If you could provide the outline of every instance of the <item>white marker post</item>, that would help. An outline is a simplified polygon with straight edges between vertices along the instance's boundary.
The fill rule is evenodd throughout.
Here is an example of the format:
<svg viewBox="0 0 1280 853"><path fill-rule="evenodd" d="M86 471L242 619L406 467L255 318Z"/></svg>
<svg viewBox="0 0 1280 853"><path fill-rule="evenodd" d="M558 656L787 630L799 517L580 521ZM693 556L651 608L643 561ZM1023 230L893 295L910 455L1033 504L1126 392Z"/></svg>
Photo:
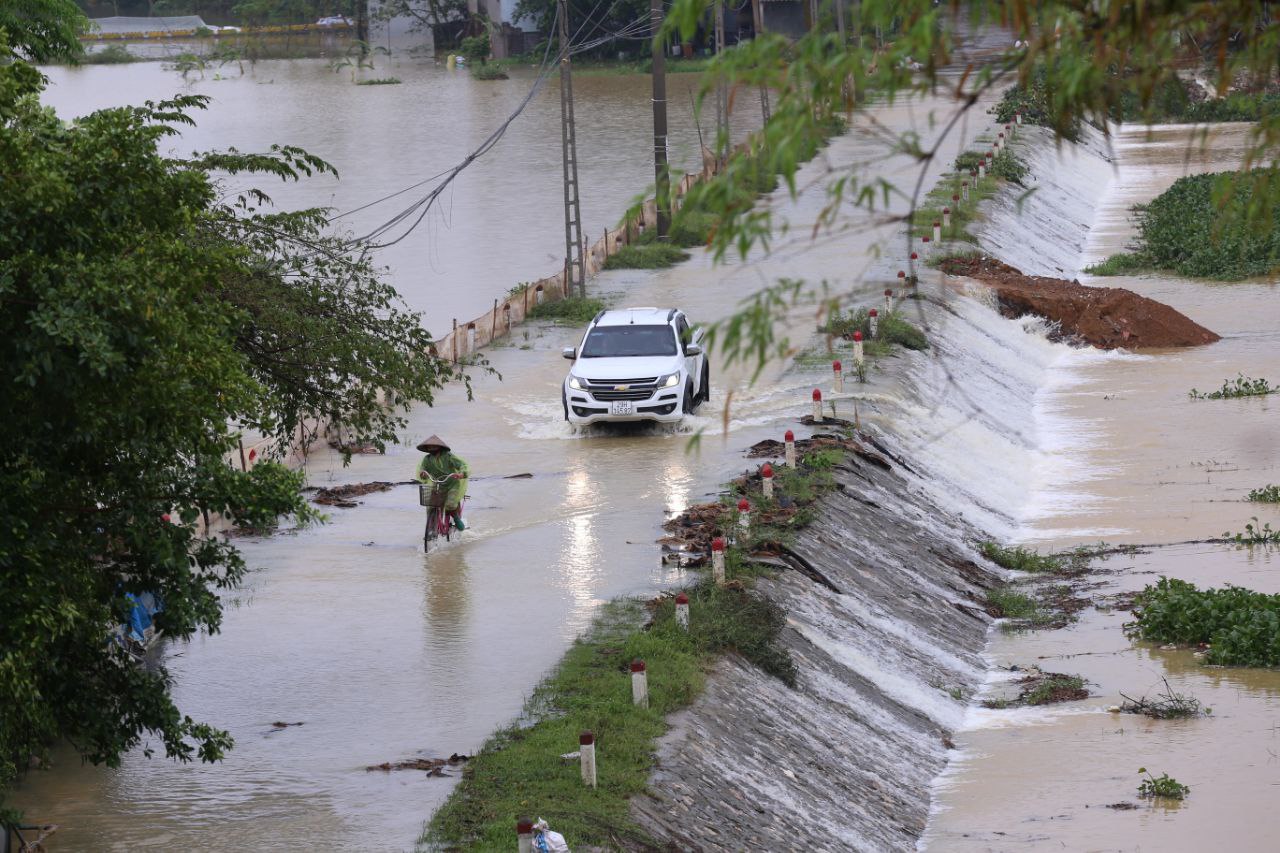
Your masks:
<svg viewBox="0 0 1280 853"><path fill-rule="evenodd" d="M984 179L986 175L986 162L985 158L981 160L978 166L978 179Z"/></svg>
<svg viewBox="0 0 1280 853"><path fill-rule="evenodd" d="M833 387L833 392L838 394L843 393L844 389L842 365L839 360L835 360L832 364L834 378Z"/></svg>
<svg viewBox="0 0 1280 853"><path fill-rule="evenodd" d="M646 665L642 659L634 659L630 665L632 687L633 705L649 708L649 697L648 693Z"/></svg>
<svg viewBox="0 0 1280 853"><path fill-rule="evenodd" d="M864 346L861 331L855 331L853 335L855 363L860 369L865 362L864 353Z"/></svg>
<svg viewBox="0 0 1280 853"><path fill-rule="evenodd" d="M796 454L794 434L792 430L786 430L784 437L785 463L788 467L796 468ZM861 333L854 333L856 335Z"/></svg>
<svg viewBox="0 0 1280 853"><path fill-rule="evenodd" d="M967 181L962 181L961 187L962 191L961 194L964 201L969 201L969 181L965 180Z"/></svg>
<svg viewBox="0 0 1280 853"><path fill-rule="evenodd" d="M580 746L580 758L581 774L584 784L594 789L598 787L595 742L594 734L589 731L585 731L580 734L579 740Z"/></svg>
<svg viewBox="0 0 1280 853"><path fill-rule="evenodd" d="M917 281L916 267L916 263L919 257L917 252L911 252L909 258L909 273L908 278L913 287Z"/></svg>
<svg viewBox="0 0 1280 853"><path fill-rule="evenodd" d="M1015 114L1015 120L1017 125L1023 125L1023 119L1022 114L1019 112Z"/></svg>
<svg viewBox="0 0 1280 853"><path fill-rule="evenodd" d="M750 524L750 505L746 498L741 498L737 506L738 510L738 525L741 530L745 531L749 530Z"/></svg>
<svg viewBox="0 0 1280 853"><path fill-rule="evenodd" d="M533 849L533 822L527 818L520 818L517 823L518 853L532 853Z"/></svg>
<svg viewBox="0 0 1280 853"><path fill-rule="evenodd" d="M942 223L938 221L934 221L932 225L932 238L934 242L940 242L942 237Z"/></svg>
<svg viewBox="0 0 1280 853"><path fill-rule="evenodd" d="M677 594L675 601L675 618L678 625L685 630L689 630L689 600L686 593L682 592Z"/></svg>
<svg viewBox="0 0 1280 853"><path fill-rule="evenodd" d="M893 292L890 288L884 291L885 301L885 310L887 314L892 312L893 304L892 306Z"/></svg>
<svg viewBox="0 0 1280 853"><path fill-rule="evenodd" d="M873 308L868 311L868 319L870 336L874 341L878 336L878 310Z"/></svg>
<svg viewBox="0 0 1280 853"><path fill-rule="evenodd" d="M1004 132L999 132L997 139L997 150L1003 150L1006 144L1006 138Z"/></svg>
<svg viewBox="0 0 1280 853"><path fill-rule="evenodd" d="M951 207L944 207L942 212L943 216L943 226L949 229L951 228L952 218Z"/></svg>
<svg viewBox="0 0 1280 853"><path fill-rule="evenodd" d="M712 570L714 582L719 586L725 585L725 541L722 537L717 537L712 540L711 546L712 550Z"/></svg>
<svg viewBox="0 0 1280 853"><path fill-rule="evenodd" d="M908 279L905 271L899 270L897 276L899 285L902 292L905 293L905 286L907 283Z"/></svg>
<svg viewBox="0 0 1280 853"><path fill-rule="evenodd" d="M822 410L822 397L820 389L814 389L812 393L812 419L815 424L820 424L824 422Z"/></svg>

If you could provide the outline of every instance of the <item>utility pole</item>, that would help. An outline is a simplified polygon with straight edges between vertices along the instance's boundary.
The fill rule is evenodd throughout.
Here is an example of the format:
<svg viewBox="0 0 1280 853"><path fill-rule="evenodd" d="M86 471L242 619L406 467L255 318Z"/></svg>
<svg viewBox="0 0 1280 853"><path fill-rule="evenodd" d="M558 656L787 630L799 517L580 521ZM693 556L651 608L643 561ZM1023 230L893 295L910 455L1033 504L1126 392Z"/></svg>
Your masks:
<svg viewBox="0 0 1280 853"><path fill-rule="evenodd" d="M585 297L585 277L581 220L570 56L567 0L558 0L559 12L559 37L561 54L560 71L560 82L565 223L565 291L568 296L576 286L579 296Z"/></svg>
<svg viewBox="0 0 1280 853"><path fill-rule="evenodd" d="M836 18L839 40L842 50L847 46L845 23L845 10L844 8L846 0L834 0L835 4Z"/></svg>
<svg viewBox="0 0 1280 853"><path fill-rule="evenodd" d="M363 56L368 50L369 34L368 19L368 0L357 0L356 5L356 38L362 44L361 51Z"/></svg>
<svg viewBox="0 0 1280 853"><path fill-rule="evenodd" d="M765 32L764 15L763 11L762 0L752 0L753 27L756 38L762 37ZM768 124L771 111L768 87L763 83L759 87L762 121L762 127Z"/></svg>
<svg viewBox="0 0 1280 853"><path fill-rule="evenodd" d="M671 213L669 174L667 159L667 105L665 83L665 46L660 36L663 19L662 0L650 0L650 12L652 35L652 75L653 137L655 180L655 204L657 211L657 233L659 240L665 240L669 233Z"/></svg>
<svg viewBox="0 0 1280 853"><path fill-rule="evenodd" d="M726 156L731 144L730 124L729 120L731 107L729 103L727 83L722 79L717 85L717 122L718 138L724 138L726 147ZM717 57L721 55L726 48L724 17L724 0L717 0L714 13L714 28L715 50Z"/></svg>

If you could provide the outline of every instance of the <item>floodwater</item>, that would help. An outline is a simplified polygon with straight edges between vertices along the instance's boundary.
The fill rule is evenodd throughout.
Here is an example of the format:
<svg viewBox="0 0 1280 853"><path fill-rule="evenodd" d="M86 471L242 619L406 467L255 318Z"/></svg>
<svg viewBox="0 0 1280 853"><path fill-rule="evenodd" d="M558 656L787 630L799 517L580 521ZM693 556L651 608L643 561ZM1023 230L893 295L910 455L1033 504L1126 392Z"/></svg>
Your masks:
<svg viewBox="0 0 1280 853"><path fill-rule="evenodd" d="M365 766L404 758L474 752L491 731L517 717L525 697L607 597L649 593L680 578L680 570L662 567L657 539L663 517L707 496L745 465L739 451L760 438L779 436L807 407L815 376L774 366L752 385L745 370L713 363L713 400L679 430L572 431L561 421L559 387L567 366L558 354L580 331L528 326L487 354L503 379L478 374L474 403L455 387L413 414L405 438L439 432L472 467L467 533L424 556L420 545L421 511L409 485L366 497L358 508L333 510L326 526L241 543L255 571L229 599L222 633L163 648L183 713L230 729L238 744L223 764L181 766L132 752L118 771L81 766L70 751L57 753L52 771L28 774L13 798L35 820L61 824L54 849L407 849L454 783L415 772L367 772ZM195 84L219 98L184 146L257 148L281 139L332 158L345 178L281 192L292 203L361 204L456 162L523 95L528 79L483 85L430 65L391 64L406 85L356 88L315 62L261 63L240 78ZM405 297L435 318L482 309L511 285L554 269L560 239L558 139L555 90L550 86L497 150L460 179L441 218L383 257ZM838 233L811 242L811 224L828 201L820 178L836 167L905 183L920 167L906 157L885 157L877 134L856 126L802 171L800 200L771 199L793 226L768 255L716 268L703 253L671 271L605 273L588 286L622 304L680 305L697 321L716 320L779 275L825 281L867 303L885 284L874 277L878 248L897 233L893 222L849 216ZM609 77L576 81L586 222L611 223L647 178L647 77ZM51 99L65 116L110 102L164 96L181 82L153 65L56 72ZM312 485L408 479L417 460L413 451L395 447L385 456L358 456L347 469L332 454L316 454L306 469ZM941 96L873 110L881 125L933 139L951 103ZM802 347L813 338L814 309L801 305L785 319L783 331ZM690 121L674 118L679 154L697 137ZM930 168L936 174L965 141L957 134ZM681 109L678 77L672 84L672 112ZM730 388L729 433L722 426Z"/></svg>
<svg viewBox="0 0 1280 853"><path fill-rule="evenodd" d="M1067 850L1271 850L1280 824L1272 810L1280 777L1280 671L1206 667L1189 651L1164 650L1127 640L1121 627L1130 614L1105 608L1086 611L1076 625L1059 631L1007 634L995 631L987 654L994 667L993 682L1009 678L1010 664L1084 676L1091 698L1046 709L973 710L956 741L960 755L941 780L933 818L921 846L940 851ZM1153 275L1083 280L1096 285L1124 287L1172 305L1223 337L1208 347L1073 361L1052 374L1035 401L1047 470L1075 474L1041 482L1028 508L1021 539L1046 551L1085 543L1168 543L1209 538L1242 530L1252 515L1280 527L1277 508L1244 500L1248 491L1280 480L1280 445L1275 434L1280 398L1191 401L1190 389L1213 390L1238 373L1280 379L1280 342L1277 279L1214 283ZM1122 128L1116 139L1117 171L1085 250L1087 264L1123 250L1134 234L1128 208L1157 196L1182 174L1233 168L1239 163L1243 125L1217 127L1205 149L1186 127ZM1280 554L1264 547L1187 543L1100 562L1096 596L1136 591L1165 574L1206 586L1234 584L1269 593L1280 592ZM1107 712L1126 696L1154 696L1165 691L1165 679L1173 691L1193 695L1214 712L1199 720L1164 721ZM1181 805L1137 800L1140 766L1191 785L1192 793ZM1118 802L1140 806L1135 810L1109 808Z"/></svg>

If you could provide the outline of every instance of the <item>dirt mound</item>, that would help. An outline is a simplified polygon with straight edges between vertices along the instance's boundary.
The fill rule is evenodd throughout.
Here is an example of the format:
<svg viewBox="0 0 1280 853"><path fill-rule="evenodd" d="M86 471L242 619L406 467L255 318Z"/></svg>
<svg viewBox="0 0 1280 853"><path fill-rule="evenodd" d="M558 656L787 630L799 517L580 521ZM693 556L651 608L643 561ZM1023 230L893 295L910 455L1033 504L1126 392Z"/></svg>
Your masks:
<svg viewBox="0 0 1280 853"><path fill-rule="evenodd" d="M1054 339L1084 342L1103 349L1127 349L1195 346L1219 341L1219 336L1168 306L1124 289L1088 287L1074 281L1026 275L1014 268L992 258L947 258L940 267L945 273L977 279L995 290L1001 315L1014 318L1030 314L1056 322L1060 330Z"/></svg>

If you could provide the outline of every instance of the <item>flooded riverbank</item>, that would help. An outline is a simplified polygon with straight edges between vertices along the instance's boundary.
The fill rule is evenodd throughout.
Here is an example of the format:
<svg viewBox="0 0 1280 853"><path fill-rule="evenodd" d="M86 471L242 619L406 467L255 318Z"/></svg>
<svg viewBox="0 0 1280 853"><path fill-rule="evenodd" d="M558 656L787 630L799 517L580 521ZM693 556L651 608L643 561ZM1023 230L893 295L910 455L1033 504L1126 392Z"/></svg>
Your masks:
<svg viewBox="0 0 1280 853"><path fill-rule="evenodd" d="M1077 624L1054 632L994 633L986 655L998 679L1011 677L1000 668L1033 666L1083 676L1092 695L1085 700L1045 709L971 710L957 742L962 758L944 774L923 848L951 851L1094 849L1268 850L1277 825L1267 810L1280 766L1272 720L1280 703L1280 675L1270 670L1208 667L1189 650L1165 650L1127 640L1122 627L1132 616L1109 605L1165 575L1209 586L1233 584L1268 593L1280 591L1280 565L1272 548L1206 544L1160 548L1099 563L1086 594L1101 606L1085 610ZM1275 278L1224 284L1157 275L1083 280L1089 284L1126 288L1170 305L1223 336L1220 342L1204 347L1059 362L1035 398L1035 421L1044 441L1034 491L1015 539L1052 551L1104 540L1114 543L1174 542L1238 531L1254 515L1275 525L1280 517L1273 505L1246 502L1247 491L1280 479L1280 443L1275 440L1276 399L1189 400L1190 389L1216 387L1238 373L1273 378L1280 374ZM1115 142L1116 172L1081 257L1080 267L1123 250L1134 234L1128 208L1152 198L1185 173L1233 168L1239 163L1242 125L1214 127L1203 153L1191 127L1122 128ZM1166 680L1173 691L1192 695L1214 712L1202 719L1163 721L1107 712L1123 698L1164 693ZM1140 767L1170 775L1193 788L1184 803L1152 802L1137 799Z"/></svg>

